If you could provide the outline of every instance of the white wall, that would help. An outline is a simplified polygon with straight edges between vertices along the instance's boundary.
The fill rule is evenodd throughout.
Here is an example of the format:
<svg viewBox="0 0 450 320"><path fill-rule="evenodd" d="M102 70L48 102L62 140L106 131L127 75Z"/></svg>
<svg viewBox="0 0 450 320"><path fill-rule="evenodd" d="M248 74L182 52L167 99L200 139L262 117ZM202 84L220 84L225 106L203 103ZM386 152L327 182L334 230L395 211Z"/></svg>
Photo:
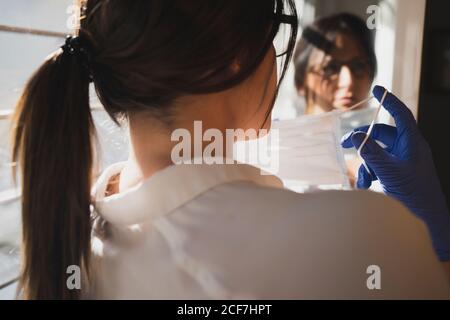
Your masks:
<svg viewBox="0 0 450 320"><path fill-rule="evenodd" d="M397 94L408 106L413 112L416 118L418 114L421 69L423 40L425 17L426 0L410 0L388 0L396 3L396 18L395 33L396 37L394 55L393 72L391 90Z"/></svg>

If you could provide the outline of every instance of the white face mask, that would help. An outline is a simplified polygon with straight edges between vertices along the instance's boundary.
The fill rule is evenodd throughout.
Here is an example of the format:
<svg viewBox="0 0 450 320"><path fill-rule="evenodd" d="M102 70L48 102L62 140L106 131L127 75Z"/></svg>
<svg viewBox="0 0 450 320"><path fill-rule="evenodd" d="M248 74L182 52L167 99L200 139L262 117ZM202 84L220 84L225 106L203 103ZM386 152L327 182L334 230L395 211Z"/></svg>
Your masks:
<svg viewBox="0 0 450 320"><path fill-rule="evenodd" d="M351 188L344 151L340 144L342 135L359 126L366 124L368 119L372 118L376 110L368 108L355 112L348 112L362 104L367 103L371 97L354 106L346 111L337 110L318 115L305 115L292 120L273 121L271 134L263 139L270 140L272 133L276 132L275 142L268 143L269 151L261 150L271 156L271 162L269 166L259 164L255 155L250 159L243 157L242 153L235 153L236 160L256 166L279 177L284 183L287 188L301 192L311 189L347 189ZM237 144L255 144L255 141L245 141ZM248 148L255 151L256 148ZM352 151L354 158L356 153Z"/></svg>
<svg viewBox="0 0 450 320"><path fill-rule="evenodd" d="M278 129L280 138L279 159L280 167L279 176L285 183L287 187L291 187L296 189L314 186L333 186L345 188L350 187L344 155L340 144L341 136L341 123L340 112L334 111L319 115L306 115L293 120L278 121L273 123L273 129Z"/></svg>
<svg viewBox="0 0 450 320"><path fill-rule="evenodd" d="M268 145L268 150L258 148L259 153L263 152L271 158L270 165L258 162L259 157L253 154L250 159L241 152L235 153L235 159L241 162L253 165L279 177L284 183L286 187L298 191L303 191L314 186L333 186L339 188L350 188L343 151L340 145L341 136L341 125L340 112L334 111L318 115L307 115L291 120L274 121L270 134L266 137L252 141L238 142L237 145L254 145L262 139L272 141L263 145ZM256 148L248 147L253 153Z"/></svg>

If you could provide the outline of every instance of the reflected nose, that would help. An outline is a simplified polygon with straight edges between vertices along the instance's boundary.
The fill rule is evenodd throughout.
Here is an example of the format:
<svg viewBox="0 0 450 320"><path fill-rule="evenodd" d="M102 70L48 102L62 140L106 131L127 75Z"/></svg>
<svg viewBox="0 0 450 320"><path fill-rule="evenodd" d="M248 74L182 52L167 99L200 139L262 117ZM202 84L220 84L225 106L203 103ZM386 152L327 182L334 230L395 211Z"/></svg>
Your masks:
<svg viewBox="0 0 450 320"><path fill-rule="evenodd" d="M339 87L343 88L347 87L351 87L354 83L354 76L352 72L348 66L342 66L342 67L339 74Z"/></svg>

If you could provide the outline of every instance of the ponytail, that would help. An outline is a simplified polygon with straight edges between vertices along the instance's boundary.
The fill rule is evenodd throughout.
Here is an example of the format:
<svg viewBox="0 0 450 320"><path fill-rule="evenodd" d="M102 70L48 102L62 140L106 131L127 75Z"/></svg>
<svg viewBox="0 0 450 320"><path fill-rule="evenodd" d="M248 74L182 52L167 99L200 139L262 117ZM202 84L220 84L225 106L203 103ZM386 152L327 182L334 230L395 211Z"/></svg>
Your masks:
<svg viewBox="0 0 450 320"><path fill-rule="evenodd" d="M19 287L19 295L25 299L81 299L81 290L67 288L68 267L74 265L79 267L85 280L88 275L91 225L90 216L90 195L93 154L91 136L94 128L89 103L89 71L83 67L81 55L63 50L59 50L38 69L28 82L15 110L13 140L13 161L18 162L20 167L22 190L22 220L23 262Z"/></svg>

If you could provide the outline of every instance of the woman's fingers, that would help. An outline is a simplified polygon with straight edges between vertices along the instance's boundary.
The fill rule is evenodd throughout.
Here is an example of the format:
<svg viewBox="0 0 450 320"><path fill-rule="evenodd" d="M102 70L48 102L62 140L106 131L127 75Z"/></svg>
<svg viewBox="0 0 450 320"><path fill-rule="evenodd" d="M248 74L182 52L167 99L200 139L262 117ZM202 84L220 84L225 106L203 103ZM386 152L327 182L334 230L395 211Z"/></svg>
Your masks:
<svg viewBox="0 0 450 320"><path fill-rule="evenodd" d="M372 139L379 141L385 145L387 149L387 151L391 151L395 143L397 136L397 128L384 124L376 124L373 129L371 136ZM345 135L342 139L341 142L342 147L346 148L346 149L355 147L351 138L354 133L359 132L367 133L369 126L362 126Z"/></svg>
<svg viewBox="0 0 450 320"><path fill-rule="evenodd" d="M396 126L400 135L403 135L404 132L412 132L417 130L417 124L413 115L410 109L399 99L392 93L388 93L384 101L383 106L395 120ZM380 86L376 86L373 90L373 94L378 101L381 101L386 89Z"/></svg>
<svg viewBox="0 0 450 320"><path fill-rule="evenodd" d="M362 164L358 170L358 174L357 181L356 185L358 189L368 189L372 186L372 181L376 180L376 176L372 173L367 172L366 168Z"/></svg>
<svg viewBox="0 0 450 320"><path fill-rule="evenodd" d="M366 164L370 166L376 173L377 170L377 166L382 165L387 162L390 161L390 157L389 153L378 144L372 138L368 138L362 148L360 152L361 157L365 160ZM367 135L362 132L357 132L352 135L352 142L355 148L358 150L365 140Z"/></svg>

